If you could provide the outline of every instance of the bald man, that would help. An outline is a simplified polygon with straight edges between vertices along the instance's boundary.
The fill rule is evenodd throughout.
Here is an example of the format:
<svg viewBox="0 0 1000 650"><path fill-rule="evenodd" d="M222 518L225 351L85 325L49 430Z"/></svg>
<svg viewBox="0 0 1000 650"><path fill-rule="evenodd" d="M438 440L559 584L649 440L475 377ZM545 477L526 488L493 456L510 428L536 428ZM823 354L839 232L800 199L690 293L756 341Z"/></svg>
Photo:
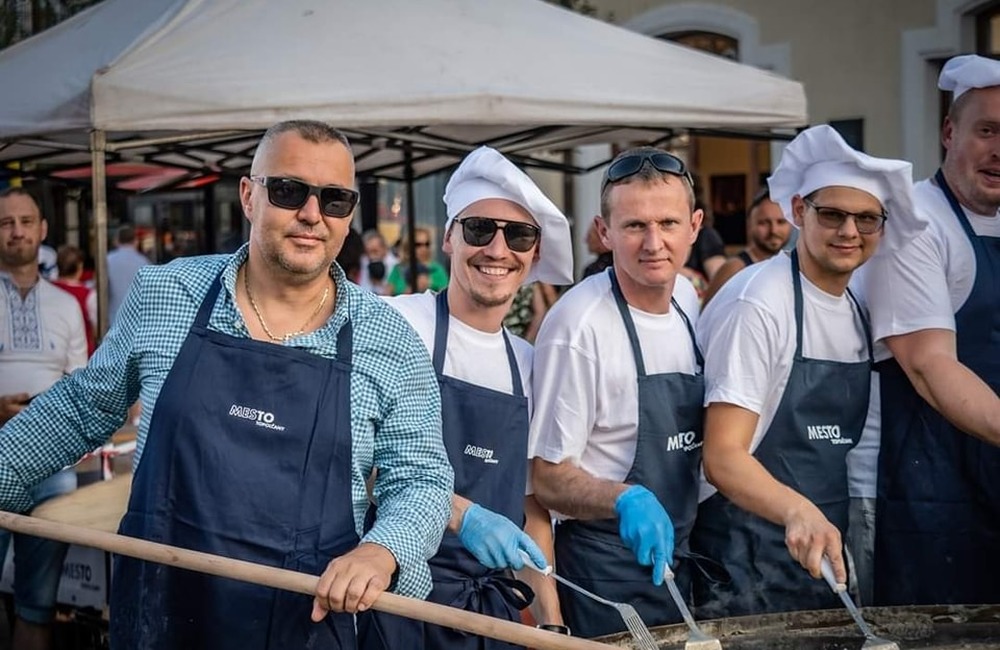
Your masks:
<svg viewBox="0 0 1000 650"><path fill-rule="evenodd" d="M334 260L343 245L359 195L354 188L354 158L344 135L319 122L297 121L276 124L262 137L249 174L240 181L240 199L250 226L249 242L233 254L186 258L140 270L107 337L86 368L59 382L0 430L0 508L22 512L32 508L31 486L104 442L124 422L131 403L142 400L132 491L121 534L321 576L314 598L117 557L111 599L111 645L122 648L185 649L355 648L354 612L367 609L386 588L414 597L426 597L432 584L427 560L438 544L450 514L453 474L442 442L439 392L430 360L418 337L395 310L350 282ZM377 466L374 494L379 505L376 525L365 533L366 479Z"/></svg>

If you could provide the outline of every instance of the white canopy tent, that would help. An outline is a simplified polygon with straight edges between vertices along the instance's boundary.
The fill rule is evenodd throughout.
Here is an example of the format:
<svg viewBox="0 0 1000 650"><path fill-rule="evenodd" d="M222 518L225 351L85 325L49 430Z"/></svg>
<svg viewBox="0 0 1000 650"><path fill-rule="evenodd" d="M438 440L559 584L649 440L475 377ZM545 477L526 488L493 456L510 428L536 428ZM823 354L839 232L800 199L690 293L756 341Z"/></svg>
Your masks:
<svg viewBox="0 0 1000 650"><path fill-rule="evenodd" d="M341 126L354 138L359 173L411 179L451 165L478 144L489 143L525 164L547 165L532 153L594 142L663 139L665 129L761 130L800 127L807 122L803 86L770 73L651 38L535 0L146 0L106 0L56 27L0 53L0 86L6 90L0 109L0 161L42 161L53 166L92 162L99 278L103 285L106 246L105 157L122 156L195 170L242 170L248 166L259 131L284 119L319 119Z"/></svg>

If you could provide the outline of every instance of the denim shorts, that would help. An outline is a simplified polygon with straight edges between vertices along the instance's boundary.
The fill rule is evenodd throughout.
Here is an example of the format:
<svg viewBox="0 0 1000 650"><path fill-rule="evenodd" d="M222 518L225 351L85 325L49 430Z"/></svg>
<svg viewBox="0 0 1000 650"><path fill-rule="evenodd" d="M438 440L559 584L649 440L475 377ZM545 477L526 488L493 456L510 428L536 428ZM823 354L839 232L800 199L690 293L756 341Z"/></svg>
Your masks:
<svg viewBox="0 0 1000 650"><path fill-rule="evenodd" d="M20 534L14 532L14 591L15 611L18 617L25 621L41 625L48 624L53 618L56 598L64 560L68 548L67 544ZM46 500L75 490L77 483L76 473L70 468L52 476L33 488L31 493L36 505ZM0 534L0 558L5 557L11 534L3 530Z"/></svg>

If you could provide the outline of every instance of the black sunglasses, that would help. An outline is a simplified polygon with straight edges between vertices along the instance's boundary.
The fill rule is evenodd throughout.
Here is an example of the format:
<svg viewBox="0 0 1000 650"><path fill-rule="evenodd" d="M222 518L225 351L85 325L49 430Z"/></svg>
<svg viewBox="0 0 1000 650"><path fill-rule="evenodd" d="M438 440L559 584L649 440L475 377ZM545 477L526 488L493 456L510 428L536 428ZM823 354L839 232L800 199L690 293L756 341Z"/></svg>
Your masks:
<svg viewBox="0 0 1000 650"><path fill-rule="evenodd" d="M658 171L682 177L693 187L693 180L683 161L675 156L665 152L644 152L624 156L611 163L605 173L602 185L602 192L609 184L616 183L636 174L640 171L647 162L653 166Z"/></svg>
<svg viewBox="0 0 1000 650"><path fill-rule="evenodd" d="M482 247L489 245L499 229L503 231L507 247L512 251L522 253L530 251L540 239L541 228L532 224L493 219L486 217L477 217L473 216L454 220L462 226L462 232L465 243L471 246Z"/></svg>
<svg viewBox="0 0 1000 650"><path fill-rule="evenodd" d="M314 186L292 178L264 176L250 176L251 181L258 183L266 188L269 202L278 208L297 210L303 207L311 196L315 195L318 199L320 211L326 217L345 218L350 216L358 202L359 194L356 190L335 186Z"/></svg>

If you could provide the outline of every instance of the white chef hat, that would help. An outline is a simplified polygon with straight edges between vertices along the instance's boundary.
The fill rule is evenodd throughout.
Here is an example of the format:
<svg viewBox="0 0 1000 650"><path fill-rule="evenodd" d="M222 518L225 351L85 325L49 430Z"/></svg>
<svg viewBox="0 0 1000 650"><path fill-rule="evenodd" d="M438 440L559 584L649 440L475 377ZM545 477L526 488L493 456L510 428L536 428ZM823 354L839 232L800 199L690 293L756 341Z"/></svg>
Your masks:
<svg viewBox="0 0 1000 650"><path fill-rule="evenodd" d="M956 100L968 90L993 86L1000 86L1000 61L995 60L976 55L964 55L954 57L947 61L940 74L937 86L942 90L953 92L952 100Z"/></svg>
<svg viewBox="0 0 1000 650"><path fill-rule="evenodd" d="M779 165L768 180L772 200L780 205L786 218L794 223L791 201L794 195L805 196L824 187L841 186L865 191L879 200L888 216L879 248L879 253L897 250L926 228L927 221L916 213L912 193L912 165L907 161L876 158L852 149L833 128L826 124L806 129L788 144L782 155Z"/></svg>
<svg viewBox="0 0 1000 650"><path fill-rule="evenodd" d="M495 149L483 146L470 153L452 175L447 184L444 196L447 212L446 231L458 215L470 205L480 200L494 198L508 200L524 208L532 217L541 229L539 256L525 282L539 281L559 285L571 284L573 280L573 262L572 243L568 221L563 214L529 177Z"/></svg>

